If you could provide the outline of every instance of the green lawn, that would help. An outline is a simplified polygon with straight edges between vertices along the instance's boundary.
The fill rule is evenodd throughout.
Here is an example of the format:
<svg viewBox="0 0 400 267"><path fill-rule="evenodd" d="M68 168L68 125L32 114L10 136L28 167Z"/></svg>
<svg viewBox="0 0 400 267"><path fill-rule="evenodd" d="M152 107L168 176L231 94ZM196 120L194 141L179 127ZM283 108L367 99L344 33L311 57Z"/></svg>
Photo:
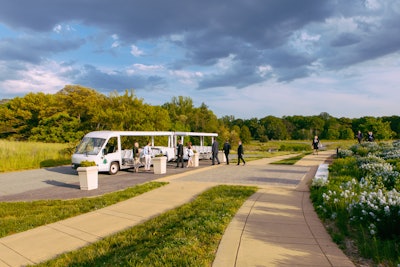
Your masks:
<svg viewBox="0 0 400 267"><path fill-rule="evenodd" d="M31 229L81 214L102 208L139 195L167 184L168 183L152 182L135 186L124 190L106 194L102 196L90 198L85 198L69 200L44 200L28 202L0 202L0 237L2 237Z"/></svg>
<svg viewBox="0 0 400 267"><path fill-rule="evenodd" d="M173 210L167 212L142 224L104 239L79 250L64 254L54 259L37 266L165 266L211 266L221 238L228 224L247 198L257 191L256 187L232 186L221 185L210 189L202 194L193 201Z"/></svg>

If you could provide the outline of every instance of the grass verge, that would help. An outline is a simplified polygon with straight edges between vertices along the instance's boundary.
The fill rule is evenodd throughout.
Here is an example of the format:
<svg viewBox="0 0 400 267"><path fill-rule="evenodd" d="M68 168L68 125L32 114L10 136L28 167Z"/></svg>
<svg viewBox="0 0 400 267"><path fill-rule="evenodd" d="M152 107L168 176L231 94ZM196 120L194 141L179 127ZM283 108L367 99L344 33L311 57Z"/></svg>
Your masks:
<svg viewBox="0 0 400 267"><path fill-rule="evenodd" d="M293 165L298 161L300 160L309 153L302 153L295 156L285 159L279 160L281 161L272 162L271 164L288 165Z"/></svg>
<svg viewBox="0 0 400 267"><path fill-rule="evenodd" d="M232 186L222 185L210 189L199 196L192 202L165 213L142 224L104 239L79 250L64 254L55 259L38 265L39 266L167 266L211 266L220 240L228 224L247 198L257 191L256 187Z"/></svg>
<svg viewBox="0 0 400 267"><path fill-rule="evenodd" d="M102 208L147 192L167 184L168 183L154 182L150 182L145 184L134 186L121 191L114 192L97 197L68 200L44 200L28 202L0 202L0 237L2 237L31 229L43 225L51 223Z"/></svg>

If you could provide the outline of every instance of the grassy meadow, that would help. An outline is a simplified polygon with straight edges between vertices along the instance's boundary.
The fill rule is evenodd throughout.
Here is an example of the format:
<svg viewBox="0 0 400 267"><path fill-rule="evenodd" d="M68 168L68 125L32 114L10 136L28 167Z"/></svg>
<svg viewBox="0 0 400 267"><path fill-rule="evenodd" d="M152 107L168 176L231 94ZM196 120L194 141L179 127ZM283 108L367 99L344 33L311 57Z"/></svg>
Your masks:
<svg viewBox="0 0 400 267"><path fill-rule="evenodd" d="M0 140L0 172L5 172L38 168L56 166L71 164L71 154L69 153L71 145L67 144L44 143L36 142L24 142Z"/></svg>

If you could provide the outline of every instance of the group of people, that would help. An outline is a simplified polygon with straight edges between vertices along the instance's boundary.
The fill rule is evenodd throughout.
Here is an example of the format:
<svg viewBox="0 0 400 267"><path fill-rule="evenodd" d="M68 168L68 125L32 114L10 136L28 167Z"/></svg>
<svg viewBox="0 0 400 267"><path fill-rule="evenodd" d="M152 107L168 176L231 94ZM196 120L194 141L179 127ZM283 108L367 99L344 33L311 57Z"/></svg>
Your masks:
<svg viewBox="0 0 400 267"><path fill-rule="evenodd" d="M215 140L212 145L212 165L215 165L215 162L216 160L219 165L220 163L220 161L218 157L219 147L219 145L217 141ZM243 157L244 152L242 143L239 139L237 151L238 159L237 165L241 165L240 164L242 160L244 166L246 162ZM223 150L226 160L226 164L229 165L229 155L231 148L231 146L227 139L223 146Z"/></svg>
<svg viewBox="0 0 400 267"><path fill-rule="evenodd" d="M367 138L365 139L369 142L373 142L374 140L374 136L372 131L369 131L367 134ZM363 135L361 131L358 131L357 135L356 136L357 139L359 144L361 143L363 139Z"/></svg>
<svg viewBox="0 0 400 267"><path fill-rule="evenodd" d="M151 169L151 154L152 156L151 144L149 141L146 146L143 149L143 154L145 161L144 167L145 171L150 171ZM138 172L139 170L139 168L142 164L140 160L140 154L139 143L137 142L134 143L133 151L133 155L134 163L133 168L134 166L134 172Z"/></svg>
<svg viewBox="0 0 400 267"><path fill-rule="evenodd" d="M184 148L182 143L180 139L178 140L177 151L177 163L176 168L180 167L179 166L179 164L181 164L181 168L184 168L184 161L183 157L184 153ZM194 151L192 147L192 143L188 141L187 146L188 159L186 167L188 168L194 166L193 155L194 157Z"/></svg>
<svg viewBox="0 0 400 267"><path fill-rule="evenodd" d="M320 142L319 138L316 134L312 142L313 154L317 154L318 156L318 151L320 147ZM367 138L365 139L369 142L374 142L375 139L372 131L370 131L367 134ZM363 139L363 135L361 131L358 131L357 135L356 136L357 139L359 144L361 143Z"/></svg>
<svg viewBox="0 0 400 267"><path fill-rule="evenodd" d="M151 163L152 152L151 148L151 144L149 141L143 149L143 154L145 161L144 167L145 171L150 171ZM133 149L134 167L134 172L138 172L140 166L142 165L140 159L140 154L139 143L135 141ZM181 165L181 168L184 168L184 157L183 159L184 151L184 146L179 138L177 146L177 161L176 169ZM215 165L215 162L220 165L220 161L218 157L219 146L218 141L215 140L212 145L212 165ZM187 148L188 158L186 168L193 167L194 163L193 159L194 153L191 142L187 142ZM244 152L242 143L239 139L237 151L238 159L237 165L240 165L241 161L245 166L245 161L243 157ZM223 146L223 151L226 158L226 162L229 166L229 155L231 148L230 144L227 139Z"/></svg>

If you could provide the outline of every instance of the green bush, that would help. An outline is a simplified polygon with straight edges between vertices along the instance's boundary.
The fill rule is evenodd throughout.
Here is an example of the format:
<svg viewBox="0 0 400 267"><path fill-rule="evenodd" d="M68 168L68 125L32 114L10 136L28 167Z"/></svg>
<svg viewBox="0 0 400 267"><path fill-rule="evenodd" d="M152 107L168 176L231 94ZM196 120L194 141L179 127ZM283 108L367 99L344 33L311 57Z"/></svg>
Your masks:
<svg viewBox="0 0 400 267"><path fill-rule="evenodd" d="M96 163L93 161L89 161L85 160L80 163L80 167L87 167L96 166Z"/></svg>
<svg viewBox="0 0 400 267"><path fill-rule="evenodd" d="M398 151L389 144L379 145L375 143L367 143L360 145L355 145L350 148L354 155L336 159L329 167L329 178L327 183L319 187L311 186L311 198L320 217L329 225L332 238L345 248L347 242L344 237L353 239L361 256L374 260L377 266L399 266L400 261L399 252L400 228L398 227L400 223L400 181L399 164L400 160Z"/></svg>

